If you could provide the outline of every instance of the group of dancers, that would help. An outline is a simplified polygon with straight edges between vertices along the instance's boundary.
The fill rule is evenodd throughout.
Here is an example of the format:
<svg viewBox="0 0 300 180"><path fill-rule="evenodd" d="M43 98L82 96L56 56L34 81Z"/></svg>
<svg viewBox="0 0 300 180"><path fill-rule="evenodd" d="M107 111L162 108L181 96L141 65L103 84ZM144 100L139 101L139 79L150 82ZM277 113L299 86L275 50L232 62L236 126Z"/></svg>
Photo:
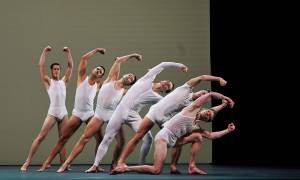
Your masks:
<svg viewBox="0 0 300 180"><path fill-rule="evenodd" d="M47 74L45 68L46 57L51 52L52 48L48 46L43 49L39 62L40 77L49 95L50 105L46 118L38 135L34 140L30 148L27 159L21 167L21 171L27 171L33 157L39 146L54 125L58 123L58 141L41 167L38 171L44 171L49 168L54 158L59 154L61 165L57 172L64 172L70 169L71 163L82 151L88 141L94 136L96 143L94 164L84 172L94 173L104 171L100 166L101 162L114 138L117 143L115 147L111 164L110 173L114 174L130 172L161 174L167 154L167 149L172 147L172 160L170 166L170 173L181 174L176 165L180 156L182 145L191 144L191 152L188 169L188 174L196 174L203 175L207 173L196 166L196 156L199 152L204 138L213 139L219 138L235 130L235 125L231 122L223 131L210 132L201 127L201 122L210 122L220 110L228 106L232 108L235 104L230 98L219 93L205 90L195 92L191 90L202 81L218 81L221 86L225 86L227 82L223 78L209 75L200 75L189 80L181 86L174 88L174 83L169 80L154 82L157 75L165 69L174 68L185 73L189 70L186 65L174 62L163 62L148 70L146 74L138 79L135 74L131 73L120 76L121 65L128 60L134 59L138 61L142 61L142 55L135 53L115 58L106 79L102 80L106 70L103 66L98 66L87 73L87 65L90 58L98 53L105 54L106 50L102 48L96 48L82 56L79 63L77 77L77 86L73 111L69 119L65 103L66 95L66 87L72 75L73 67L73 59L69 48L64 46L63 51L67 57L67 68L64 75L60 80L61 67L59 63L51 63L51 78ZM86 123L86 128L67 158L66 154L65 145L82 123ZM146 157L152 146L153 137L150 130L156 123L160 128L154 139L154 165L146 165ZM126 165L126 159L134 150L136 145L142 140L137 167ZM125 146L124 134L122 128L123 123L134 129L135 133ZM209 108L203 108L213 97L221 100L219 105ZM139 113L147 105L151 106L147 114L142 118ZM101 128L105 122L107 124L104 136L102 136ZM94 100L97 94L96 106L94 111ZM167 94L163 98L162 94Z"/></svg>

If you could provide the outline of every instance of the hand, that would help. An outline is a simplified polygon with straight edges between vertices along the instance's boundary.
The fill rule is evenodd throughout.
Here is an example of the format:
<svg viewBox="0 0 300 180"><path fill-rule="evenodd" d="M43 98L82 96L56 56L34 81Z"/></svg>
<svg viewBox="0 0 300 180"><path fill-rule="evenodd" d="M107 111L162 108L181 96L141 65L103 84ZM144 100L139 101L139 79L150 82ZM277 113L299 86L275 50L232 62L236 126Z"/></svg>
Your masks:
<svg viewBox="0 0 300 180"><path fill-rule="evenodd" d="M231 124L228 124L228 128L227 128L229 132L231 132L235 130L235 125L233 123L229 123Z"/></svg>
<svg viewBox="0 0 300 180"><path fill-rule="evenodd" d="M63 52L70 52L70 49L68 47L64 47L63 50Z"/></svg>
<svg viewBox="0 0 300 180"><path fill-rule="evenodd" d="M46 52L50 52L52 50L51 46L48 45L48 46L44 48L45 53Z"/></svg>
<svg viewBox="0 0 300 180"><path fill-rule="evenodd" d="M227 84L227 80L226 82L222 77L221 79L220 77L219 82L221 86L225 86Z"/></svg>
<svg viewBox="0 0 300 180"><path fill-rule="evenodd" d="M188 71L188 67L184 65L180 68L181 71L186 73Z"/></svg>
<svg viewBox="0 0 300 180"><path fill-rule="evenodd" d="M222 101L222 105L223 104L227 106L229 103L229 101L225 99L223 99Z"/></svg>
<svg viewBox="0 0 300 180"><path fill-rule="evenodd" d="M102 54L105 54L106 50L103 48L96 48L96 51Z"/></svg>
<svg viewBox="0 0 300 180"><path fill-rule="evenodd" d="M139 61L143 60L142 59L142 55L135 53L131 56L137 59Z"/></svg>
<svg viewBox="0 0 300 180"><path fill-rule="evenodd" d="M223 100L228 102L228 104L232 109L234 105L235 104L233 100L227 97L224 99Z"/></svg>

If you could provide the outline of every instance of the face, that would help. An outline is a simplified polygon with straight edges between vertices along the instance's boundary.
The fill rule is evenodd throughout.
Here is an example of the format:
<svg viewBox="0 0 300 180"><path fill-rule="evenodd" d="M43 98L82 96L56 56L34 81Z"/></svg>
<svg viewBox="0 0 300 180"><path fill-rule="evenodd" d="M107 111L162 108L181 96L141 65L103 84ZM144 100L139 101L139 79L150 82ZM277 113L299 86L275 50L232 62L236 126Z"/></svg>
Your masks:
<svg viewBox="0 0 300 180"><path fill-rule="evenodd" d="M96 76L97 78L101 78L104 74L104 69L103 68L99 66L100 67L95 67L97 68L93 69L92 74Z"/></svg>
<svg viewBox="0 0 300 180"><path fill-rule="evenodd" d="M196 115L196 120L199 120L207 122L212 120L214 116L214 112L213 111L208 109L209 110L205 110L199 111Z"/></svg>
<svg viewBox="0 0 300 180"><path fill-rule="evenodd" d="M60 66L58 65L54 65L52 69L51 70L52 76L53 78L57 78L58 79L60 75Z"/></svg>
<svg viewBox="0 0 300 180"><path fill-rule="evenodd" d="M124 85L131 85L134 80L135 80L135 76L133 74L129 73L130 74L126 74L122 77Z"/></svg>
<svg viewBox="0 0 300 180"><path fill-rule="evenodd" d="M172 82L168 80L165 80L160 82L161 86L161 87L164 92L172 90L173 86Z"/></svg>

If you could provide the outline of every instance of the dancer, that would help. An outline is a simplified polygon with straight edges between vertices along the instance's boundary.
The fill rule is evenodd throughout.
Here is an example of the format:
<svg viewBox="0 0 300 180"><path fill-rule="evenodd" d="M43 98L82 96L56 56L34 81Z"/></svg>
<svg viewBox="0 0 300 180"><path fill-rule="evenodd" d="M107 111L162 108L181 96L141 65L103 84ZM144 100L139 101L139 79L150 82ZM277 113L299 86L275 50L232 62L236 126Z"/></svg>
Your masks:
<svg viewBox="0 0 300 180"><path fill-rule="evenodd" d="M68 116L68 113L65 105L66 93L66 86L69 81L71 77L73 66L73 61L69 47L64 47L63 50L67 57L68 65L65 74L61 80L60 77L61 68L59 63L52 63L50 67L51 71L51 79L46 73L45 66L45 61L47 56L52 49L49 45L43 49L39 62L39 66L40 76L48 94L50 100L50 104L47 116L40 131L38 135L33 142L29 151L28 156L26 160L22 166L20 170L23 171L27 171L31 161L38 148L41 143L45 138L50 130L55 124L57 121L58 129L58 134L61 138L63 128L65 127ZM66 151L64 147L60 151L60 161L62 164L65 160L65 155Z"/></svg>

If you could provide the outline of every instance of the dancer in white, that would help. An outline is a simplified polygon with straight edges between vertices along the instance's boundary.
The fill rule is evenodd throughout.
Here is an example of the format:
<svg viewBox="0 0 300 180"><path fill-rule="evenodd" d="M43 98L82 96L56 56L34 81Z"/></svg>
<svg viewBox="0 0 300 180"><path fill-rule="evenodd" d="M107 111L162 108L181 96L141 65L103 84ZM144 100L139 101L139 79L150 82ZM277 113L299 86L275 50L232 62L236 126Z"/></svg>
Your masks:
<svg viewBox="0 0 300 180"><path fill-rule="evenodd" d="M113 114L106 128L106 132L102 141L98 148L97 154L93 166L86 171L91 172L96 171L96 170L107 151L108 147L117 133L121 127L124 122L133 128L132 129L136 132L142 119L138 113L146 104L154 104L163 98L156 92L162 91L165 92L170 92L171 89L173 89L173 84L169 81L162 81L159 83L153 83L154 79L160 72L166 68L174 67L179 69L184 72L187 72L187 67L183 64L171 62L163 62L156 66L151 69L132 86L123 98ZM140 155L140 161L145 161L145 158L149 151L151 146L152 140L152 136L150 130L144 137Z"/></svg>
<svg viewBox="0 0 300 180"><path fill-rule="evenodd" d="M39 171L43 171L49 167L52 161L58 153L64 146L70 138L80 126L82 122L88 123L91 118L93 117L94 113L93 107L94 103L94 99L96 95L97 89L99 89L101 85L99 79L104 75L105 71L104 67L100 66L93 69L88 77L86 74L87 63L91 56L92 56L98 52L102 54L106 53L104 48L97 48L87 53L81 58L78 69L77 90L76 88L75 103L74 108L72 114L65 127L62 135L59 139L56 145L52 150L50 154L43 164ZM96 143L96 150L100 141L101 131L95 135Z"/></svg>
<svg viewBox="0 0 300 180"><path fill-rule="evenodd" d="M154 125L156 123L162 128L163 124L167 121L177 113L179 112L185 107L191 104L195 100L202 95L208 92L204 90L199 91L195 93L192 92L192 88L199 84L202 81L219 81L221 86L225 86L227 82L223 78L209 75L203 75L191 79L181 86L176 88L175 90L166 96L159 102L151 107L149 111L144 118L141 123L136 133L133 137L127 144L122 152L118 161L118 165L116 168L117 171L121 171L126 167L125 160L130 154L138 143L144 136ZM182 150L178 148L175 150L179 151ZM173 152L176 153L181 153L179 152Z"/></svg>
<svg viewBox="0 0 300 180"><path fill-rule="evenodd" d="M208 103L211 97L216 97L228 101L230 107L233 107L234 103L231 99L218 93L214 92L210 92L200 97L191 104L183 109L180 113L177 114L164 124L164 127L156 134L155 140L154 165L150 166L151 165L131 166L126 166L124 171L115 172L115 173L128 172L134 172L156 174L160 174L162 170L164 162L166 158L167 154L167 147L181 146L185 144L190 143L202 141L202 134L208 138L214 139L222 136L234 130L233 124L228 126L231 128L222 131L209 133L208 131L205 131L201 134L197 133L193 133L194 127L196 125L199 123L198 118L202 120L207 120L211 119L212 114L208 113L199 113L200 109L207 103Z"/></svg>
<svg viewBox="0 0 300 180"><path fill-rule="evenodd" d="M60 76L61 68L59 63L54 63L50 65L51 73L51 79L47 74L44 66L45 64L46 57L51 50L51 46L47 46L43 51L40 58L39 64L40 76L47 91L49 96L50 102L48 113L41 130L38 135L33 142L30 149L28 156L26 160L21 168L21 171L27 171L33 156L41 143L47 135L50 130L55 124L57 121L58 127L58 134L60 138L62 134L62 130L65 126L68 117L68 113L65 105L66 93L66 86L69 81L71 77L73 66L73 61L69 47L64 47L63 51L67 56L68 64L66 72L63 78L59 80ZM60 150L60 160L62 164L65 160L65 156L66 150L64 148Z"/></svg>
<svg viewBox="0 0 300 180"><path fill-rule="evenodd" d="M116 58L114 63L111 68L107 78L103 83L98 95L96 108L95 115L87 125L83 134L80 138L67 159L64 163L58 170L57 172L64 172L71 163L82 151L84 147L93 135L99 131L104 123L108 123L109 119L110 119L112 114L119 103L124 93L127 91L126 86L130 86L136 82L136 77L133 73L125 74L122 78L118 79L120 72L122 63L130 59L134 58L141 61L142 57L141 55L134 53L136 54L132 54ZM117 147L114 152L114 155L112 164L115 164L121 150L120 148L124 145L124 136L121 128L117 136L116 135L117 143ZM99 171L99 169L96 170Z"/></svg>

